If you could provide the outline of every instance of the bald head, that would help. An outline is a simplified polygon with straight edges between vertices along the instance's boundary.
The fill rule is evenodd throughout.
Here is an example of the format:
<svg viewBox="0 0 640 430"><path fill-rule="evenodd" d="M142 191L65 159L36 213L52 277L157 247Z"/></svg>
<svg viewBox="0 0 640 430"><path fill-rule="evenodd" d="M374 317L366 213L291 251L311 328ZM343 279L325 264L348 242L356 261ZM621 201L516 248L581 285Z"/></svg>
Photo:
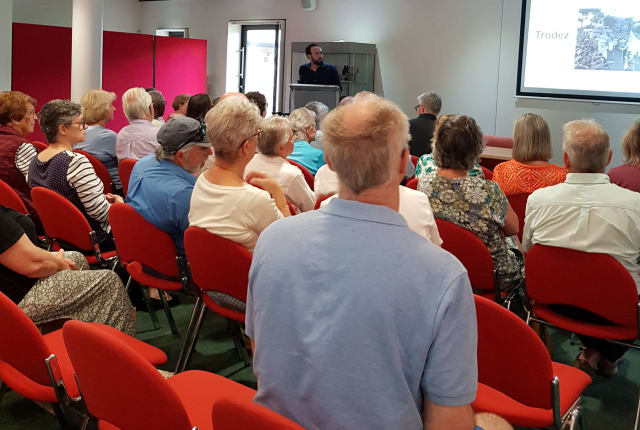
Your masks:
<svg viewBox="0 0 640 430"><path fill-rule="evenodd" d="M563 150L565 161L571 173L604 173L605 168L610 161L611 153L608 135L602 126L593 120L576 120L568 123L563 126Z"/></svg>
<svg viewBox="0 0 640 430"><path fill-rule="evenodd" d="M333 168L337 173L342 183L357 195L367 189L383 185L395 179L394 172L408 141L408 118L394 103L374 95L360 101L337 108L329 113L322 124L324 151Z"/></svg>

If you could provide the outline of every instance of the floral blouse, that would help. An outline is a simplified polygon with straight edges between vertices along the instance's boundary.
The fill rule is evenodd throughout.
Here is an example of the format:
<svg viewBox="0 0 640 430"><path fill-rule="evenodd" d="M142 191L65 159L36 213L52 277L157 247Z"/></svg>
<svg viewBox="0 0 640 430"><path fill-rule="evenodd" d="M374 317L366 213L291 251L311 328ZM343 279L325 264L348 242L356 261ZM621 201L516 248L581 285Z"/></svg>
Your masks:
<svg viewBox="0 0 640 430"><path fill-rule="evenodd" d="M440 176L434 171L420 177L417 189L428 195L431 204L434 217L446 220L473 232L487 247L491 254L496 272L498 286L502 289L507 289L522 279L522 260L515 255L509 248L502 229L508 212L508 200L496 183L477 177L468 176L463 178L448 179Z"/></svg>
<svg viewBox="0 0 640 430"><path fill-rule="evenodd" d="M418 178L429 173L437 171L438 168L435 163L433 159L432 154L424 154L419 158L415 169L414 176ZM478 163L475 163L472 169L467 174L472 177L477 177L484 178L484 174L482 168Z"/></svg>

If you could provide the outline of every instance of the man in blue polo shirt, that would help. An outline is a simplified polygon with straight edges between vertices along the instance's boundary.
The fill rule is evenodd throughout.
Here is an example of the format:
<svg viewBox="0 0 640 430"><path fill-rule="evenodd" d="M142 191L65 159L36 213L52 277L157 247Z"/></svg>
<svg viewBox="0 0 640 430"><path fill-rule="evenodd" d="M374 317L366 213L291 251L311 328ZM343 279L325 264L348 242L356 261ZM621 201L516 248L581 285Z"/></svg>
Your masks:
<svg viewBox="0 0 640 430"><path fill-rule="evenodd" d="M252 340L258 389L255 401L292 419L308 429L474 429L473 414L470 404L475 398L477 386L477 332L472 292L466 270L453 256L412 232L399 212L399 188L407 163L408 119L394 104L375 95L328 113L323 123L323 137L328 166L339 175L339 194L325 208L274 222L261 234L253 255L246 306L246 333Z"/></svg>
<svg viewBox="0 0 640 430"><path fill-rule="evenodd" d="M155 152L144 157L136 163L131 173L126 201L146 220L172 237L180 254L184 254L183 235L189 225L188 216L192 191L196 181L196 176L201 170L207 158L211 153L210 144L205 137L205 131L198 120L183 116L177 116L165 123L158 132L157 139L160 146Z"/></svg>

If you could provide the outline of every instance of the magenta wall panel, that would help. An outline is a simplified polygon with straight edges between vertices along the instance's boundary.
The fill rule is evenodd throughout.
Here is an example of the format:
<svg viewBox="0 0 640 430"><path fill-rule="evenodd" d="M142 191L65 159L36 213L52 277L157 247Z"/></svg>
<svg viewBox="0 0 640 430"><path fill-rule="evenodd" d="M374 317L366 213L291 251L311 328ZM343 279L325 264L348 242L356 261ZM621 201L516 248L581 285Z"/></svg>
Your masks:
<svg viewBox="0 0 640 430"><path fill-rule="evenodd" d="M165 112L165 118L173 111L171 104L175 96L182 93L193 95L199 93L206 93L206 82L207 40L186 39L156 36L155 41L155 87L162 92L167 102L167 108Z"/></svg>
<svg viewBox="0 0 640 430"><path fill-rule="evenodd" d="M122 95L128 88L139 87L147 88L153 86L153 36L144 34L128 33L105 31L103 35L103 63L102 86L104 90L117 93L114 105L117 109L114 116L114 120L108 123L107 127L117 132L128 123L122 109Z"/></svg>
<svg viewBox="0 0 640 430"><path fill-rule="evenodd" d="M38 100L37 113L46 102L56 98L69 99L71 88L71 28L63 27L13 23L12 52L12 90L22 91ZM46 142L44 135L37 124L33 134L27 137L30 139Z"/></svg>

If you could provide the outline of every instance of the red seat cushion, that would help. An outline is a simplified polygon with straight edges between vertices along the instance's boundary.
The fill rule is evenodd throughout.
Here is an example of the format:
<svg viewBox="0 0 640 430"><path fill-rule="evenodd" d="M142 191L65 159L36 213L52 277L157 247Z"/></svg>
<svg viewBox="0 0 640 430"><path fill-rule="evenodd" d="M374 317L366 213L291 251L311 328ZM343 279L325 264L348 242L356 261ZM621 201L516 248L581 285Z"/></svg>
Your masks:
<svg viewBox="0 0 640 430"><path fill-rule="evenodd" d="M623 340L634 339L638 336L635 327L627 326L594 324L576 320L565 316L548 308L547 306L539 305L535 307L535 315L540 318L556 326L572 332L598 338L607 339Z"/></svg>
<svg viewBox="0 0 640 430"><path fill-rule="evenodd" d="M539 428L553 425L553 410L536 408L527 406L484 384L479 383L476 400L471 404L475 412L489 412L494 413L502 417L512 424L518 426ZM587 374L573 367L560 363L552 362L553 374L559 378L560 384L560 405L561 415L566 412L589 384L591 380Z"/></svg>
<svg viewBox="0 0 640 430"><path fill-rule="evenodd" d="M48 385L42 385L30 379L3 360L0 360L0 379L15 391L25 397L34 400L49 403L57 403L57 399L52 387Z"/></svg>

